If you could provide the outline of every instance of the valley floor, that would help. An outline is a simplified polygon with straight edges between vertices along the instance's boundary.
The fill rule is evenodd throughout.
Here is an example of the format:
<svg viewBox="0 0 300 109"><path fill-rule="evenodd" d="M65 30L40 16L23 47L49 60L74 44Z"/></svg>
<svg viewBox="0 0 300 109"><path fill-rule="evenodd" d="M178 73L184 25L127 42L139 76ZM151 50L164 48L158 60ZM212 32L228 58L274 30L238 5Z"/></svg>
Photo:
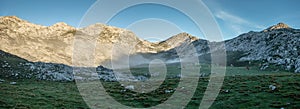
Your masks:
<svg viewBox="0 0 300 109"><path fill-rule="evenodd" d="M211 109L230 108L230 109L245 108L272 108L276 109L283 108L300 108L300 75L286 72L276 72L253 70L245 71L243 68L231 68L229 67L221 90L216 100L211 107ZM0 108L20 108L24 109L39 108L77 108L79 109L88 108L87 104L82 99L75 82L59 82L39 81L27 79L12 80L8 79L4 79L5 81L0 84ZM174 89L177 87L178 79L175 78L166 80L160 87L160 88L150 93L144 94L137 94L133 91L119 92L125 88L116 82L101 82L107 90L105 91L108 93L119 102L128 106L140 108L153 106L161 103L168 99L173 93L165 93L166 90ZM198 86L194 95L186 107L188 109L198 109L210 77L201 77L198 82ZM12 82L16 82L16 84L9 84ZM247 73L247 75L243 75L243 73ZM240 73L234 73L234 71L235 71ZM240 72L238 71L244 71L246 72Z"/></svg>

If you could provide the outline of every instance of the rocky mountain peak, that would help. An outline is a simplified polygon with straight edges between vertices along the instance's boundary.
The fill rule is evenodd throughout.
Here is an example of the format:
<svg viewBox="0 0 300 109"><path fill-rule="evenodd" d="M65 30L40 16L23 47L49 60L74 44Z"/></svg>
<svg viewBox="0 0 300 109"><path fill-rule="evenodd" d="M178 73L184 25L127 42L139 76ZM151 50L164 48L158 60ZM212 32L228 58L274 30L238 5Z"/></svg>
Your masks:
<svg viewBox="0 0 300 109"><path fill-rule="evenodd" d="M198 38L189 34L185 32L181 33L180 33L164 41L165 42L166 42L173 45L173 44L177 42L177 43L186 42L192 42L196 40L198 40Z"/></svg>
<svg viewBox="0 0 300 109"><path fill-rule="evenodd" d="M263 31L265 31L265 32L279 29L286 29L290 28L290 26L284 23L281 22L277 24L270 27Z"/></svg>
<svg viewBox="0 0 300 109"><path fill-rule="evenodd" d="M53 30L57 31L55 30L63 30L68 31L77 29L73 27L68 25L69 24L67 24L63 22L58 22L60 23L57 23L51 26L49 26L49 29L53 31Z"/></svg>
<svg viewBox="0 0 300 109"><path fill-rule="evenodd" d="M81 31L86 34L90 35L91 36L99 35L100 34L102 30L105 25L106 24L95 23L97 24L90 25L86 27L79 29Z"/></svg>
<svg viewBox="0 0 300 109"><path fill-rule="evenodd" d="M185 32L181 33L180 33L166 40L166 42L175 41L183 41L190 40L188 41L192 42L198 39L198 38L189 34Z"/></svg>
<svg viewBox="0 0 300 109"><path fill-rule="evenodd" d="M15 31L14 32L18 31L22 33L29 32L29 30L35 29L39 29L44 28L46 27L44 26L33 24L25 20L19 18L15 16L2 16L4 17L0 17L0 28L4 30L2 31L6 31L6 33ZM30 32L32 32L31 30Z"/></svg>
<svg viewBox="0 0 300 109"><path fill-rule="evenodd" d="M51 26L56 27L62 27L69 26L69 25L63 22L59 22Z"/></svg>
<svg viewBox="0 0 300 109"><path fill-rule="evenodd" d="M0 17L1 24L2 23L16 23L23 22L25 21L15 16L2 16L4 17Z"/></svg>
<svg viewBox="0 0 300 109"><path fill-rule="evenodd" d="M169 49L177 47L183 44L186 44L191 43L197 40L198 40L198 38L189 34L185 32L181 33L180 33L169 38L164 41L160 42L159 41L159 45L164 47L165 48L161 50L169 50Z"/></svg>

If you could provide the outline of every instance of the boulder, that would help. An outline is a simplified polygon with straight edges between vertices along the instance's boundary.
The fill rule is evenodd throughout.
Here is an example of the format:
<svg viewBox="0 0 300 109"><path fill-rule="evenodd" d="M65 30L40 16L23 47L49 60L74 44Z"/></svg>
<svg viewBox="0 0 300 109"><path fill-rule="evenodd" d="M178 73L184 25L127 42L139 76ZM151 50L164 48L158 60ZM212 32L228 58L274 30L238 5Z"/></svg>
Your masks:
<svg viewBox="0 0 300 109"><path fill-rule="evenodd" d="M268 68L269 67L268 63L265 63L261 66L260 70L264 70Z"/></svg>
<svg viewBox="0 0 300 109"><path fill-rule="evenodd" d="M293 72L297 73L300 73L300 68L298 68Z"/></svg>
<svg viewBox="0 0 300 109"><path fill-rule="evenodd" d="M286 70L289 71L293 68L291 67L293 66L289 65L287 67L286 65Z"/></svg>
<svg viewBox="0 0 300 109"><path fill-rule="evenodd" d="M300 59L297 59L295 62L295 66L294 64L295 68L295 71L293 72L298 73L300 73Z"/></svg>

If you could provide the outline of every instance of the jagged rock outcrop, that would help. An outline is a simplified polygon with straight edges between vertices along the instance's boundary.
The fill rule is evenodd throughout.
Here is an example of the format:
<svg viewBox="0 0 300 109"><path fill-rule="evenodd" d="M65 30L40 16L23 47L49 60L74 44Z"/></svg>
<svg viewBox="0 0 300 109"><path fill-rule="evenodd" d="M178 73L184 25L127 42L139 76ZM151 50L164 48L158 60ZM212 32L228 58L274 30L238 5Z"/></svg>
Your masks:
<svg viewBox="0 0 300 109"><path fill-rule="evenodd" d="M14 55L4 52L0 50L0 78L21 79L25 79L23 78L30 79L42 80L53 81L72 81L76 80L80 81L93 80L114 81L134 81L138 80L140 81L144 81L149 78L141 75L132 77L128 75L126 75L122 73L118 73L118 76L115 76L116 72L110 69L106 68L102 66L98 66L97 68L85 68L73 67L62 64L51 63L37 62L31 62ZM73 72L74 68L76 70L80 69L84 69L85 73L84 71L82 74L76 74L79 72ZM93 74L95 75L90 75Z"/></svg>
<svg viewBox="0 0 300 109"><path fill-rule="evenodd" d="M299 67L296 61L299 60L300 50L300 30L291 28L287 25L282 23L278 24L260 32L254 32L252 31L248 33L243 34L233 39L232 39L225 41L227 51L241 51L245 52L245 56L239 59L242 61L252 61L259 60L269 64L275 64L283 66L286 70L294 69L295 73L300 71L295 69L299 69Z"/></svg>
<svg viewBox="0 0 300 109"><path fill-rule="evenodd" d="M60 64L51 63L35 62L31 62L14 55L1 51L0 52L0 77L2 78L21 79L25 78L30 79L44 80L57 81L73 81L73 72L72 67L66 65Z"/></svg>

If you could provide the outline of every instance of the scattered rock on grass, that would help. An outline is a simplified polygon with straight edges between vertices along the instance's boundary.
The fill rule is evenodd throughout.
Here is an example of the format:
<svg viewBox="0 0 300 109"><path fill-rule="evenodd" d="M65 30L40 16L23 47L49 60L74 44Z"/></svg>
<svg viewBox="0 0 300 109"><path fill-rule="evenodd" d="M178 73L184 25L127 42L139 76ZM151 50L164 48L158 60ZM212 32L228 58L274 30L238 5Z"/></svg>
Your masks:
<svg viewBox="0 0 300 109"><path fill-rule="evenodd" d="M173 90L165 90L165 93L169 93L173 92Z"/></svg>
<svg viewBox="0 0 300 109"><path fill-rule="evenodd" d="M125 89L132 90L134 90L134 86L132 85L128 85L130 86L126 86Z"/></svg>
<svg viewBox="0 0 300 109"><path fill-rule="evenodd" d="M229 93L229 90L225 90L226 93Z"/></svg>
<svg viewBox="0 0 300 109"><path fill-rule="evenodd" d="M10 82L11 86L12 85L18 84L15 82Z"/></svg>
<svg viewBox="0 0 300 109"><path fill-rule="evenodd" d="M276 88L276 86L274 85L269 85L269 87L273 92Z"/></svg>

